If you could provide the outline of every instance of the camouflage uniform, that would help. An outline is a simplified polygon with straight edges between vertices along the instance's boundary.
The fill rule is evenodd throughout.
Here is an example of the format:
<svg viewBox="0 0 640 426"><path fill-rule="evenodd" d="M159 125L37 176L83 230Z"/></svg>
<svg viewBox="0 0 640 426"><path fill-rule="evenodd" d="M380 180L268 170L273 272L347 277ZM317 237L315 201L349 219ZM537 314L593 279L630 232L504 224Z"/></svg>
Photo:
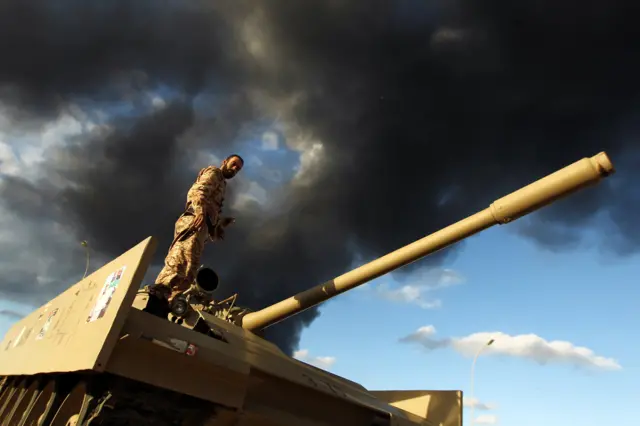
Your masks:
<svg viewBox="0 0 640 426"><path fill-rule="evenodd" d="M210 166L201 170L195 182L188 192L185 211L176 222L173 242L165 259L165 265L156 279L155 286L164 286L170 288L172 295L185 290L191 285L195 278L195 274L200 265L200 260L203 249L206 242L222 239L225 225L220 215L226 187L226 181L220 169L214 166ZM204 211L205 221L201 229L194 229L192 225L196 216Z"/></svg>

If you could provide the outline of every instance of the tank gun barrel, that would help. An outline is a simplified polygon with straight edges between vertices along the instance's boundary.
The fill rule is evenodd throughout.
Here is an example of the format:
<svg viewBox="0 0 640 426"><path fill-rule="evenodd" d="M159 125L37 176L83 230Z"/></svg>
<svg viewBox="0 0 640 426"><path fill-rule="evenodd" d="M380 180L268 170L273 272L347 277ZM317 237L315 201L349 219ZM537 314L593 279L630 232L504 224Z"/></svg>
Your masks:
<svg viewBox="0 0 640 426"><path fill-rule="evenodd" d="M506 224L587 186L595 184L605 177L614 173L614 166L604 151L590 158L585 158L574 163L493 202L489 207L462 220L322 284L302 292L258 311L247 314L242 319L242 327L249 330L258 330L263 329L338 295L444 248L490 227L496 224Z"/></svg>

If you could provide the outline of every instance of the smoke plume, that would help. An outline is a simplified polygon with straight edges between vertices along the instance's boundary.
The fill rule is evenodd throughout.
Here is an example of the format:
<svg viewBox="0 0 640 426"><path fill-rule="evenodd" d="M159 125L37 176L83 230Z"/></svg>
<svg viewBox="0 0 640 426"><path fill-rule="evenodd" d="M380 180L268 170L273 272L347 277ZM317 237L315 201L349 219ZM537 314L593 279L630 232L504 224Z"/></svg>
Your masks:
<svg viewBox="0 0 640 426"><path fill-rule="evenodd" d="M634 222L640 213L640 195L632 183L640 171L640 157L636 149L640 79L638 7L633 1L613 0L582 3L565 0L351 1L347 0L197 1L158 1L0 0L0 192L3 208L0 241L1 296L23 302L42 303L78 279L85 267L80 240L89 240L95 264L117 256L151 234L161 239L149 282L161 264L188 189L200 167L238 151L248 160L243 174L231 182L224 212L237 218L224 243L207 247L204 262L220 271L225 292L239 291L242 304L258 309L348 270L356 254L367 259L387 252L478 210L499 196L585 156L607 149L619 171L609 182L550 207L513 229L551 249L566 249L579 244L587 228L607 237L598 241L622 256L637 251L640 231ZM319 313L313 309L269 329L268 337L290 353L296 349L300 333ZM427 261L436 264L455 251L447 249Z"/></svg>

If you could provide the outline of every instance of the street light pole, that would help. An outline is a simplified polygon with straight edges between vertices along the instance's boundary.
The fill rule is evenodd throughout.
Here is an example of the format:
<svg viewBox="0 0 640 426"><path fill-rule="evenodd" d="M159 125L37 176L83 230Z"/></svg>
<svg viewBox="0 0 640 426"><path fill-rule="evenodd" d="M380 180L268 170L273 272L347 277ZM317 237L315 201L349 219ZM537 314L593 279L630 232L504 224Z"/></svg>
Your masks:
<svg viewBox="0 0 640 426"><path fill-rule="evenodd" d="M85 249L86 253L86 266L84 274L82 279L84 279L86 276L88 272L90 260L90 252L88 242L85 240L84 239L81 243L81 247L82 245Z"/></svg>
<svg viewBox="0 0 640 426"><path fill-rule="evenodd" d="M475 409L474 386L474 382L475 366L478 358L484 349L485 349L494 343L495 339L490 339L486 344L482 345L478 350L474 358L471 369L470 392L470 398L472 402L471 405L471 425L475 424Z"/></svg>

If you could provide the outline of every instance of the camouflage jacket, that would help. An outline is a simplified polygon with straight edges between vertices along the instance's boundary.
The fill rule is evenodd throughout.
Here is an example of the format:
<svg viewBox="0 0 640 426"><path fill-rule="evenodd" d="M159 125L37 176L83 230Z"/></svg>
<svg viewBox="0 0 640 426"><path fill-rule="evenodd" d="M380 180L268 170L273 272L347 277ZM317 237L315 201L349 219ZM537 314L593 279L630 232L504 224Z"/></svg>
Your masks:
<svg viewBox="0 0 640 426"><path fill-rule="evenodd" d="M205 215L210 221L210 225L216 227L220 218L221 209L223 204L226 186L226 181L222 174L222 171L217 167L213 166L209 166L200 171L196 180L188 192L187 197L186 210L192 210L196 215L204 211Z"/></svg>

